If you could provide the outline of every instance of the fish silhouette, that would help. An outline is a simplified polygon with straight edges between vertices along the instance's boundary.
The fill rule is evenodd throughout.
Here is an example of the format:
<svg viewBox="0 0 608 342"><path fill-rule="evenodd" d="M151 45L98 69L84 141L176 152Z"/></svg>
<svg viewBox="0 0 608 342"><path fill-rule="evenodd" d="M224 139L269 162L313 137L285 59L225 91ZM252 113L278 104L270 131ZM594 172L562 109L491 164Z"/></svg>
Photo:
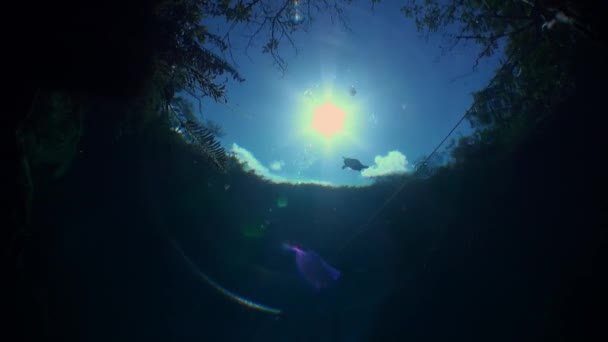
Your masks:
<svg viewBox="0 0 608 342"><path fill-rule="evenodd" d="M328 286L339 279L341 274L338 270L328 264L322 259L320 255L313 251L305 251L299 247L294 245L284 244L284 247L295 252L296 264L299 271L305 280L307 280L317 291Z"/></svg>
<svg viewBox="0 0 608 342"><path fill-rule="evenodd" d="M357 159L343 157L343 160L344 164L341 169L348 167L353 170L360 171L369 167L366 165L364 165Z"/></svg>

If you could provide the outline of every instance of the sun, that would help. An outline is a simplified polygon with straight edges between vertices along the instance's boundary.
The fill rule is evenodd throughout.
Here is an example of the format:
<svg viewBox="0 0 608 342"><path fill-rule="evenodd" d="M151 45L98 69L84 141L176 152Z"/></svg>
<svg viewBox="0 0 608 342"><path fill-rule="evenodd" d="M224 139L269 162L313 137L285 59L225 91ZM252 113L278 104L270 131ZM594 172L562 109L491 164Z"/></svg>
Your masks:
<svg viewBox="0 0 608 342"><path fill-rule="evenodd" d="M344 127L344 121L347 113L327 99L324 103L314 109L312 120L312 128L323 135L325 138L330 139L336 134L341 132Z"/></svg>
<svg viewBox="0 0 608 342"><path fill-rule="evenodd" d="M290 131L294 139L302 139L301 143L312 144L321 147L324 152L338 151L347 146L358 145L362 142L357 139L360 135L361 123L362 102L358 99L354 99L347 92L343 92L334 88L333 84L325 84L313 90L308 89L302 93L298 93L298 109L296 119L292 123L294 129Z"/></svg>

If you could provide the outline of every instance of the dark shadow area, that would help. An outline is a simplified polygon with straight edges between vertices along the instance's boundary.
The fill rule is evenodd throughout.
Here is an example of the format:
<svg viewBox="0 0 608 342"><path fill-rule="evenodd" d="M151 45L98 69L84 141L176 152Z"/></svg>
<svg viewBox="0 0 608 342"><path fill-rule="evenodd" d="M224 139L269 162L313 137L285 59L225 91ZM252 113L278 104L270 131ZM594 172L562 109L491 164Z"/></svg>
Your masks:
<svg viewBox="0 0 608 342"><path fill-rule="evenodd" d="M603 309L608 303L605 289L608 283L604 269L607 259L607 230L603 190L605 186L605 168L600 156L605 154L607 144L605 138L606 118L603 114L603 80L608 76L604 55L595 49L578 52L576 89L538 133L508 157L498 161L487 160L480 166L469 167L461 177L465 191L454 194L449 187L455 180L446 180L442 186L434 187L433 199L457 213L440 234L428 235L417 241L428 247L429 260L422 269L415 270L412 259L420 261L421 255L416 255L404 246L403 256L393 272L401 274L416 270L415 281L406 280L386 299L369 341L437 341L449 339L473 341L602 341L608 338L603 324L608 317Z"/></svg>
<svg viewBox="0 0 608 342"><path fill-rule="evenodd" d="M129 106L147 87L157 37L162 34L153 16L156 1L48 2L18 4L14 18L33 30L11 37L10 76L16 94L9 102L3 133L7 163L2 193L2 285L3 337L12 341L60 340L65 341L285 341L606 341L608 282L605 275L607 234L605 208L606 147L605 82L608 77L606 54L593 45L581 45L574 54L573 92L521 143L508 152L492 146L452 167L439 169L429 179L395 178L364 189L269 184L234 165L227 173L218 172L169 128L162 117L142 114ZM44 152L49 165L27 167L24 148L15 138L15 129L23 117L41 108L36 103L54 101L50 89L75 95L68 100L58 97L60 104L74 103L66 112L82 118L57 129L77 140L77 150ZM315 294L298 279L292 256L279 249L284 241L296 241L315 250L343 273L340 284L326 292ZM231 299L196 276L176 254L165 237L172 234L197 267L235 294L284 310L282 317L272 316ZM123 120L131 117L137 129L126 130ZM403 189L389 202L384 202L401 185Z"/></svg>

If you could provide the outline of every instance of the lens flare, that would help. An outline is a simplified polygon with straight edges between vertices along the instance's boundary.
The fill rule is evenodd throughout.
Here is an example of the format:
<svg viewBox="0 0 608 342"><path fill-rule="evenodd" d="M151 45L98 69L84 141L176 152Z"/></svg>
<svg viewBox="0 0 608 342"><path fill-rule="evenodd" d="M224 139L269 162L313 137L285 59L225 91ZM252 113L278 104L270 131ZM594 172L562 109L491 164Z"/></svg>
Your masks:
<svg viewBox="0 0 608 342"><path fill-rule="evenodd" d="M194 275L213 288L221 294L236 303L245 307L274 315L281 315L282 310L261 304L254 302L239 295L223 287L201 271L199 269L189 257L185 255L185 254L178 244L171 238L169 238L174 248L190 268Z"/></svg>

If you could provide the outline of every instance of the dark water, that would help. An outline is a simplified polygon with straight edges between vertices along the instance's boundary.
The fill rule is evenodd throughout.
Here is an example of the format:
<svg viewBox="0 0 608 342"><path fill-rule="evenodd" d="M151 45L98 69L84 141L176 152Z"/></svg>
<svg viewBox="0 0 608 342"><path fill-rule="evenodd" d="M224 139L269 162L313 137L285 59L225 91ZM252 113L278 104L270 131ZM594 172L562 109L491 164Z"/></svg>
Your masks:
<svg viewBox="0 0 608 342"><path fill-rule="evenodd" d="M2 299L7 312L6 333L21 336L23 340L99 341L602 341L606 340L607 305L606 252L607 235L605 181L605 64L602 58L580 57L575 91L536 134L509 153L488 151L463 165L440 171L428 179L398 179L362 189L338 189L268 184L236 168L222 175L160 129L114 139L107 133L115 98L91 98L94 110L85 117L82 140L73 162L61 177L51 178L49 170L39 169L32 175L35 185L30 236L17 260L8 259ZM341 272L341 279L328 288L316 292L298 274L293 255L280 246L287 241L314 250ZM253 302L281 310L280 315L237 302L219 288ZM287 206L277 206L280 199L287 199ZM581 56L597 56L592 49Z"/></svg>
<svg viewBox="0 0 608 342"><path fill-rule="evenodd" d="M389 182L365 189L334 189L309 186L270 185L236 169L224 176L215 172L187 150L152 135L123 139L115 144L99 143L92 132L65 176L38 187L32 225L41 233L25 254L27 267L21 280L23 297L30 287L39 292L39 300L24 306L23 317L44 327L45 335L73 341L140 340L282 341L495 340L591 340L605 334L601 328L605 315L594 313L604 309L606 302L604 270L606 234L598 200L599 169L564 160L565 154L582 159L595 153L587 140L562 139L565 128L571 137L597 133L590 126L568 115L573 107L591 112L593 108L575 97L540 134L506 156L488 155L463 167L441 171L431 179ZM280 247L288 241L313 249L343 273L333 287L315 293L298 274L292 255ZM197 268L223 288L255 302L282 310L280 316L237 303L194 272L165 235L171 236ZM283 209L277 205L279 198L288 199ZM401 185L403 190L387 201ZM93 118L85 124L94 129Z"/></svg>

